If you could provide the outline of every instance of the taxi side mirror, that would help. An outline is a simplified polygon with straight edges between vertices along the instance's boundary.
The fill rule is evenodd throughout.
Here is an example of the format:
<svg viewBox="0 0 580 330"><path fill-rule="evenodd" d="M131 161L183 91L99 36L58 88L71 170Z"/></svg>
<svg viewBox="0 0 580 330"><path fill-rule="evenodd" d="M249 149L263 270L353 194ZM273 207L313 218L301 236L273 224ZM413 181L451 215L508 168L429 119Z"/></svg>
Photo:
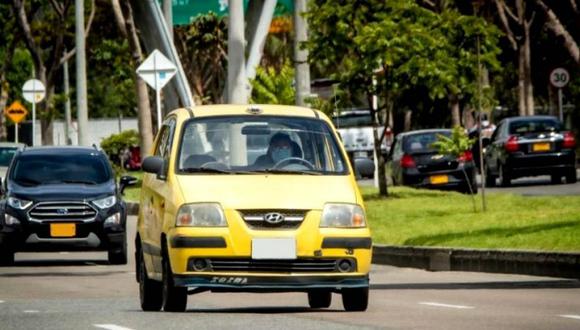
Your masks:
<svg viewBox="0 0 580 330"><path fill-rule="evenodd" d="M142 168L145 172L149 173L156 174L158 179L162 180L166 180L166 163L164 159L158 156L149 156L144 159L142 164Z"/></svg>

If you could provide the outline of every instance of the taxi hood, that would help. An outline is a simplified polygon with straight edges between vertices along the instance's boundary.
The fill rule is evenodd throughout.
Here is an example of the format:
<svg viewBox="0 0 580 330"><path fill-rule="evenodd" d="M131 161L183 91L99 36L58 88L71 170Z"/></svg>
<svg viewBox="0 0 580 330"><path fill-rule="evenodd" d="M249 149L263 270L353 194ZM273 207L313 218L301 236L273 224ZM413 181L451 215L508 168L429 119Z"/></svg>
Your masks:
<svg viewBox="0 0 580 330"><path fill-rule="evenodd" d="M287 175L275 174L262 175L245 174L243 175L177 175L176 179L180 187L186 203L203 202L219 202L226 209L296 209L321 210L325 203L356 203L356 193L349 175L337 176Z"/></svg>

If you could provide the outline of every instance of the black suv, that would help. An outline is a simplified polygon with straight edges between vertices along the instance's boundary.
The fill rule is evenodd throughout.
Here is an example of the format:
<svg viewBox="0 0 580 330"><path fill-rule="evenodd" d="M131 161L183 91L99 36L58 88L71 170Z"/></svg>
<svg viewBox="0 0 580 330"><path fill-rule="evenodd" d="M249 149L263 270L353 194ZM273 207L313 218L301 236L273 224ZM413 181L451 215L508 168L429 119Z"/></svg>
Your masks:
<svg viewBox="0 0 580 330"><path fill-rule="evenodd" d="M23 149L17 152L11 163L2 186L3 198L0 203L0 264L13 264L15 251L108 251L108 259L111 264L127 264L126 205L120 196L124 188L136 182L134 177L122 177L118 187L111 166L104 152L95 148L83 147L40 147Z"/></svg>
<svg viewBox="0 0 580 330"><path fill-rule="evenodd" d="M576 164L576 155L575 151L576 141L573 133L565 130L562 124L556 117L548 116L529 116L527 117L513 117L502 120L490 139L485 139L486 151L485 155L486 173L486 186L494 186L498 177L501 186L509 186L512 180L520 177L544 175L550 175L553 184L561 183L562 177L566 178L567 183L577 183Z"/></svg>

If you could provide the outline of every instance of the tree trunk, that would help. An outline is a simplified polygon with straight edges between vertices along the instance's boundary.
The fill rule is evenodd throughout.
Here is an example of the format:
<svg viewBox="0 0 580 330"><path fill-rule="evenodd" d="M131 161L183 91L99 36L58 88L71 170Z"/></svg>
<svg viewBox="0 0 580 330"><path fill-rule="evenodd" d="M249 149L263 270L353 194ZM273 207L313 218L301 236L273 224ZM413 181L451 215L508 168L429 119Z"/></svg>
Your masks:
<svg viewBox="0 0 580 330"><path fill-rule="evenodd" d="M539 6L545 13L547 17L547 27L558 37L562 37L564 42L564 46L568 51L573 59L577 64L580 64L580 51L578 45L572 36L560 21L553 11L541 0L536 0L536 2ZM578 8L575 6L575 2L571 0L572 7L576 13Z"/></svg>
<svg viewBox="0 0 580 330"><path fill-rule="evenodd" d="M140 147L141 157L143 158L152 152L153 140L153 135L151 109L146 83L135 73L134 77L136 85L136 90L138 98L138 123L140 139ZM121 33L127 32L125 36L128 39L135 67L139 66L143 60L143 55L136 27L134 23L132 7L129 1L122 1L122 7L119 4L119 0L111 0L114 12L123 7L124 13L120 16L118 12L115 15L116 19L124 18L124 22L125 30L120 28Z"/></svg>
<svg viewBox="0 0 580 330"><path fill-rule="evenodd" d="M459 97L455 94L451 94L449 97L450 105L451 109L452 127L461 126L460 109L459 101Z"/></svg>
<svg viewBox="0 0 580 330"><path fill-rule="evenodd" d="M6 83L4 83L4 77L0 77L0 109L5 109L7 106L8 96L9 98L8 91L8 87ZM0 115L0 141L6 141L7 139L7 135L6 118L4 115ZM4 76L5 75L3 71L2 76Z"/></svg>
<svg viewBox="0 0 580 330"><path fill-rule="evenodd" d="M386 173L386 163L381 150L381 146L383 139L379 134L378 128L382 126L379 120L379 114L377 109L372 109L373 117L373 130L374 152L377 158L377 167L379 191L379 196L388 196L388 191ZM370 104L374 104L371 101L373 96L370 92L367 96ZM386 96L387 109L389 109L388 105L389 99L390 101L389 94L387 91ZM387 122L383 125L386 126Z"/></svg>
<svg viewBox="0 0 580 330"><path fill-rule="evenodd" d="M524 116L527 114L526 101L526 97L525 80L526 82L525 73L525 53L523 47L520 46L518 49L518 112L519 116Z"/></svg>
<svg viewBox="0 0 580 330"><path fill-rule="evenodd" d="M404 131L406 132L411 130L412 124L412 110L407 110L405 111L404 120Z"/></svg>
<svg viewBox="0 0 580 330"><path fill-rule="evenodd" d="M524 31L525 36L524 47L524 54L525 86L526 108L526 114L530 116L535 115L534 102L534 98L532 77L531 58L531 53L530 30L530 23L524 22Z"/></svg>

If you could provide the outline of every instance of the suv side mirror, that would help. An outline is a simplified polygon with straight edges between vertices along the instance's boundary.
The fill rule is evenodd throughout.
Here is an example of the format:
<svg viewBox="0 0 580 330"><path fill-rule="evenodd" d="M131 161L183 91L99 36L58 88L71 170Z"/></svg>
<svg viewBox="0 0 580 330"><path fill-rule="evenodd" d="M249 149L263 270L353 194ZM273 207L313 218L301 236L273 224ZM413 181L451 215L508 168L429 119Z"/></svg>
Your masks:
<svg viewBox="0 0 580 330"><path fill-rule="evenodd" d="M142 168L145 172L150 173L156 174L158 179L160 179L164 180L165 178L165 174L166 168L164 159L158 156L149 156L144 159L144 160L142 164Z"/></svg>
<svg viewBox="0 0 580 330"><path fill-rule="evenodd" d="M119 189L121 194L124 194L124 190L126 187L135 185L137 183L138 179L132 176L123 176L120 178L119 185Z"/></svg>

